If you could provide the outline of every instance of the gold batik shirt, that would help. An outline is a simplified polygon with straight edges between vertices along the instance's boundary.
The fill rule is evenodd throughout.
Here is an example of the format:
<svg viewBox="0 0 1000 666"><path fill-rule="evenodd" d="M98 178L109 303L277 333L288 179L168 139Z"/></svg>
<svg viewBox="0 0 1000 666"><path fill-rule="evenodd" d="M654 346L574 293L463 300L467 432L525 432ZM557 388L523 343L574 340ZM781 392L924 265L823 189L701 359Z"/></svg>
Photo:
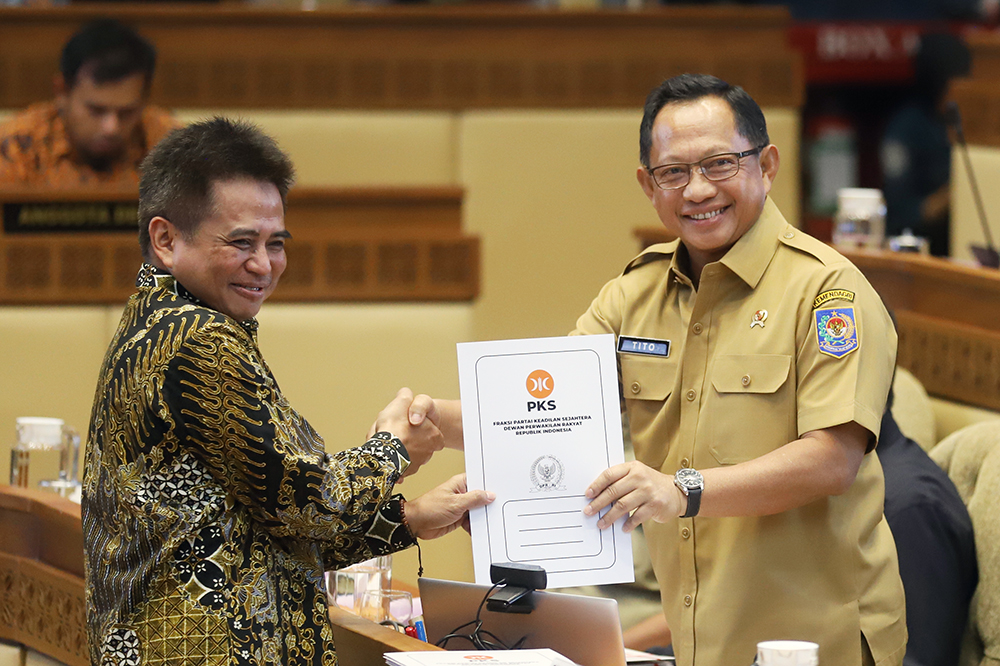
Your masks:
<svg viewBox="0 0 1000 666"><path fill-rule="evenodd" d="M128 302L101 369L89 433L83 499L88 630L92 663L104 665L214 664L337 665L322 572L411 546L415 540L403 522L401 496L390 496L394 483L409 463L405 447L388 433L379 433L360 447L328 455L321 438L287 402L257 348L255 320L239 322L200 303L169 275L147 265L139 272L138 291Z"/></svg>

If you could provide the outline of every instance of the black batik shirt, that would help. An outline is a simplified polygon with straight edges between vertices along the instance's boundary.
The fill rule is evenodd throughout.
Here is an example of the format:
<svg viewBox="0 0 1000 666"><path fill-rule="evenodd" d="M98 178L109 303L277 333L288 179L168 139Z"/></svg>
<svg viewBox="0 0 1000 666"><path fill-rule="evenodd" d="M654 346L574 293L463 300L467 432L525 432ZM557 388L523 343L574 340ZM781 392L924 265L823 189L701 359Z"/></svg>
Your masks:
<svg viewBox="0 0 1000 666"><path fill-rule="evenodd" d="M233 664L336 665L322 572L408 547L416 541L402 520L402 497L390 495L395 482L409 463L405 447L388 433L379 433L360 447L327 455L323 440L287 402L257 348L255 320L239 322L199 302L168 274L145 264L102 365L90 425L83 493L88 632L93 665Z"/></svg>

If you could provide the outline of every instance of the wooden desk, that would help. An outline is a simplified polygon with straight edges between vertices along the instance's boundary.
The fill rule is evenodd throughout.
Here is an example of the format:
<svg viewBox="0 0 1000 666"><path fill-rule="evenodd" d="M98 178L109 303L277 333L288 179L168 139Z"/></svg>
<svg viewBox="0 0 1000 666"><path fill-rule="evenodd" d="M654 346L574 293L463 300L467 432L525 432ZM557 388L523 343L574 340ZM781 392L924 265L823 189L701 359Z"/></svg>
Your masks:
<svg viewBox="0 0 1000 666"><path fill-rule="evenodd" d="M285 221L294 238L287 244L288 267L271 301L469 301L479 292L479 238L463 234L461 216L463 191L456 187L427 187L423 188L294 188L289 194ZM134 290L135 276L141 261L134 223L123 231L14 232L0 229L0 304L76 304L123 303ZM56 192L33 189L0 189L0 205L11 202L64 202L68 204L137 200L137 192L114 190L95 190Z"/></svg>
<svg viewBox="0 0 1000 666"><path fill-rule="evenodd" d="M343 666L364 666L384 664L383 656L385 652L426 651L444 651L439 648L352 614L333 605L329 610L339 662Z"/></svg>
<svg viewBox="0 0 1000 666"><path fill-rule="evenodd" d="M911 371L923 384L929 394L993 410L1000 410L1000 271L969 266L938 258L881 251L841 251L863 272L896 317L899 340L896 364Z"/></svg>
<svg viewBox="0 0 1000 666"><path fill-rule="evenodd" d="M134 26L158 46L158 67L152 90L152 102L170 107L195 108L437 109L512 108L640 108L648 91L667 77L687 71L711 73L746 88L762 106L800 107L804 97L801 59L785 42L791 15L780 7L678 6L649 8L638 11L610 10L559 11L522 5L398 6L307 11L234 5L203 6L90 3L56 8L0 8L0 108L17 108L52 97L51 83L63 42L84 22L99 16L112 16Z"/></svg>
<svg viewBox="0 0 1000 666"><path fill-rule="evenodd" d="M86 613L84 586L83 542L80 506L51 493L0 485L0 593L0 639L19 643L72 666L88 666L90 662L85 631ZM333 607L329 610L341 666L364 666L383 663L382 654L387 651L437 651L441 649Z"/></svg>
<svg viewBox="0 0 1000 666"><path fill-rule="evenodd" d="M898 336L897 364L913 373L931 395L994 410L1000 410L1000 271L971 266L944 259L914 254L883 251L840 251L862 271L896 318ZM663 228L643 227L633 231L642 248L673 239Z"/></svg>
<svg viewBox="0 0 1000 666"><path fill-rule="evenodd" d="M82 528L79 505L51 493L0 485L0 586L0 639L17 642L72 666L87 666L90 662L85 631L86 613L85 608Z"/></svg>

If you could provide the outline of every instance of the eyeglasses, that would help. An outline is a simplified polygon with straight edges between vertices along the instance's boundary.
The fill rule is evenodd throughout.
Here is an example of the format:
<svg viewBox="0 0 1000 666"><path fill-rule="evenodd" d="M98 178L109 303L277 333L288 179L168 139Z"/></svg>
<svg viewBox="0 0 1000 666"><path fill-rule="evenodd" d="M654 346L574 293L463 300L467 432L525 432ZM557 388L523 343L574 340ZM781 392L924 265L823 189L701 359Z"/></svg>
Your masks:
<svg viewBox="0 0 1000 666"><path fill-rule="evenodd" d="M690 181L692 167L697 166L702 174L710 181L722 181L734 177L740 171L740 160L746 157L760 153L766 146L760 146L740 153L725 153L709 156L697 162L689 163L675 163L658 166L648 170L651 177L659 188L665 190L673 190L685 187Z"/></svg>

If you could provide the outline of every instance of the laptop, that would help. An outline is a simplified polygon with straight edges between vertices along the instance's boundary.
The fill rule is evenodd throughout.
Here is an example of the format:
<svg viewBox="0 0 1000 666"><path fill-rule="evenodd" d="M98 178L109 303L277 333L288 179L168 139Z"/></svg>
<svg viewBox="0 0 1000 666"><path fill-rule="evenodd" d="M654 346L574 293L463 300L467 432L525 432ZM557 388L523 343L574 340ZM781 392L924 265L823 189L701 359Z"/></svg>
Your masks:
<svg viewBox="0 0 1000 666"><path fill-rule="evenodd" d="M523 638L520 648L550 648L582 666L627 666L617 603L614 599L590 597L537 590L533 594L535 609L529 614L495 612L483 607L480 617L483 621L483 630L488 631L511 647ZM458 627L475 619L477 610L490 586L420 577L418 582L428 643L435 644ZM448 650L470 650L476 648L467 640L453 637L446 646ZM470 625L456 633L467 634L473 629Z"/></svg>

